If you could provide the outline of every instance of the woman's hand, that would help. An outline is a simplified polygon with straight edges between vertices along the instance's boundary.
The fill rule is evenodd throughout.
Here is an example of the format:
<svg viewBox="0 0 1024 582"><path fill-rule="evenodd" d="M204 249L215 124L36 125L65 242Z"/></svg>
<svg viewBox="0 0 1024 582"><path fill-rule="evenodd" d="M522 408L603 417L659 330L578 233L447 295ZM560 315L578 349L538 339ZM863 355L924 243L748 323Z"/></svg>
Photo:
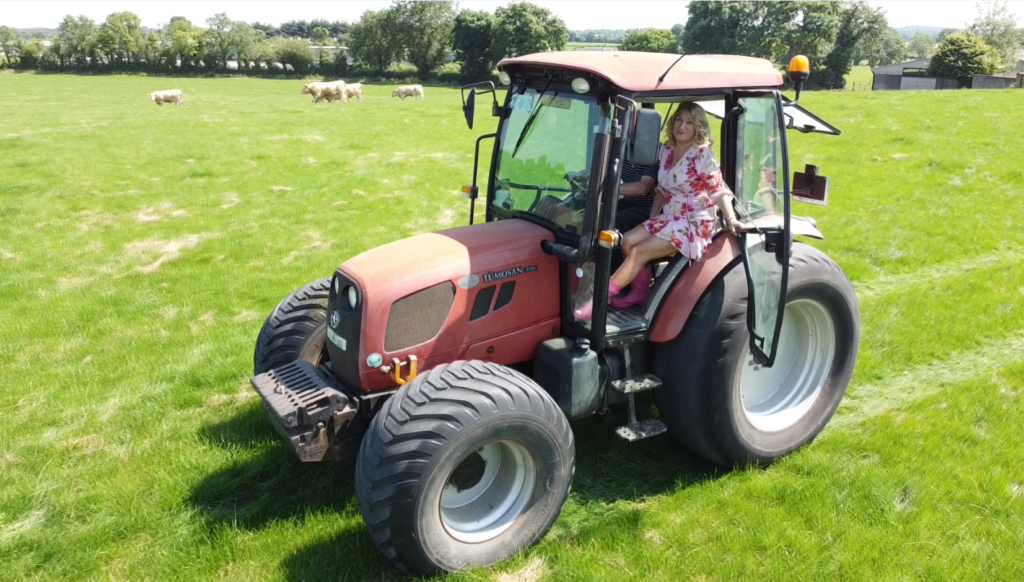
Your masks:
<svg viewBox="0 0 1024 582"><path fill-rule="evenodd" d="M739 236L744 229L744 223L735 216L727 216L727 223L726 228L734 235Z"/></svg>

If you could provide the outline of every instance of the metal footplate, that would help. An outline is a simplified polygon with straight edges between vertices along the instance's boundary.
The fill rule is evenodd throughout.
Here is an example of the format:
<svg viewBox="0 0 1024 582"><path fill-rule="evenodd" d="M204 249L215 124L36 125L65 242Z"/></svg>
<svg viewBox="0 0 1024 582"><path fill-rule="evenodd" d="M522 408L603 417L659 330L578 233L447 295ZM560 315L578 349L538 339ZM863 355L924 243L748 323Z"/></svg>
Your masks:
<svg viewBox="0 0 1024 582"><path fill-rule="evenodd" d="M611 383L613 388L624 394L629 394L651 390L662 387L662 383L660 379L652 374L645 374L632 378L616 380Z"/></svg>
<svg viewBox="0 0 1024 582"><path fill-rule="evenodd" d="M660 435L667 432L668 428L662 421L652 418L637 422L631 422L627 425L619 427L615 431L618 436L628 441L634 441Z"/></svg>
<svg viewBox="0 0 1024 582"><path fill-rule="evenodd" d="M334 436L348 426L357 411L358 401L348 397L334 379L322 373L309 362L297 361L253 377L251 383L261 398L262 403L278 433L289 441L298 457L304 462L331 460L338 457L338 449L333 446Z"/></svg>
<svg viewBox="0 0 1024 582"><path fill-rule="evenodd" d="M662 381L652 374L646 374L632 378L616 380L611 383L613 388L626 395L628 404L629 418L629 423L616 429L616 434L627 441L634 441L660 435L667 432L668 428L662 421L653 418L637 421L634 394L662 387Z"/></svg>

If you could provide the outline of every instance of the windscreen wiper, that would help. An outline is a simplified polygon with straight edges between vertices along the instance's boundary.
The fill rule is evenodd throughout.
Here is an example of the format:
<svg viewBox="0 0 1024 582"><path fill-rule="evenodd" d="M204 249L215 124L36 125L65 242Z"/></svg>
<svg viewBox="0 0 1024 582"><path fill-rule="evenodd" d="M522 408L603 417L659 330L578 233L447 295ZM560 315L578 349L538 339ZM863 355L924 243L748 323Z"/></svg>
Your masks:
<svg viewBox="0 0 1024 582"><path fill-rule="evenodd" d="M538 98L538 102L527 121L521 134L518 139L512 154L513 159L525 139L529 130L537 116L542 106L543 97L547 90L551 82L551 78L549 78ZM558 94L556 91L552 98L552 99Z"/></svg>

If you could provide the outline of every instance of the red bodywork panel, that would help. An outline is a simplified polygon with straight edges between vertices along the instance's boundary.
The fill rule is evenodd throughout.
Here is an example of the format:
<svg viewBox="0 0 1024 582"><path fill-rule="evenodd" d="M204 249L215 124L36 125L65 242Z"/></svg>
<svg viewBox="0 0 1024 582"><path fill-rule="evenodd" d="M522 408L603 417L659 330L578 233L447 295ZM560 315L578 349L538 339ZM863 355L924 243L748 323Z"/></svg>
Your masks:
<svg viewBox="0 0 1024 582"><path fill-rule="evenodd" d="M695 262L688 266L665 298L652 326L650 337L651 342L667 342L677 337L699 300L711 284L736 258L741 256L740 241L733 234L724 233L715 239L705 252L701 261Z"/></svg>
<svg viewBox="0 0 1024 582"><path fill-rule="evenodd" d="M557 336L560 328L558 259L543 253L540 247L541 240L555 240L550 230L521 220L506 220L462 227L410 237L365 252L343 263L340 268L358 283L363 292L361 337L359 359L360 381L364 390L382 389L395 386L391 378L365 363L371 353L381 354L385 364L412 354L417 357L419 370L460 359L475 358L510 364L532 359L537 344L545 339ZM393 303L405 296L449 280L455 285L454 303L439 333L429 341L394 352L384 351L387 319ZM490 285L499 286L506 281L516 281L512 302L473 321L468 320L477 292ZM464 278L473 274L480 280L471 287ZM490 281L484 279L489 272L505 275ZM522 272L500 273L522 267Z"/></svg>
<svg viewBox="0 0 1024 582"><path fill-rule="evenodd" d="M765 87L778 87L783 85L783 76L769 60L738 55L686 55L681 58L677 54L620 51L561 51L530 54L501 60L497 65L498 71L512 65L530 65L543 67L576 69L604 77L619 87L631 91L668 91ZM663 80L658 79L668 70Z"/></svg>

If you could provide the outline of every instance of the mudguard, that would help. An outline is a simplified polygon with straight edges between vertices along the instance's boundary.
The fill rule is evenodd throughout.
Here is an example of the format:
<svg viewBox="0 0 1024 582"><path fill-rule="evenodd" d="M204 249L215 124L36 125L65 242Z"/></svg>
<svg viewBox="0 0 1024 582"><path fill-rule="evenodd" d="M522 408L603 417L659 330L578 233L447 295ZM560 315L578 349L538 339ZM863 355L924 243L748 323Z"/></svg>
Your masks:
<svg viewBox="0 0 1024 582"><path fill-rule="evenodd" d="M736 237L728 233L723 233L715 239L705 252L703 259L688 266L674 283L671 289L663 300L653 321L650 336L650 342L666 342L672 340L679 334L697 303L716 278L742 260L740 244Z"/></svg>

